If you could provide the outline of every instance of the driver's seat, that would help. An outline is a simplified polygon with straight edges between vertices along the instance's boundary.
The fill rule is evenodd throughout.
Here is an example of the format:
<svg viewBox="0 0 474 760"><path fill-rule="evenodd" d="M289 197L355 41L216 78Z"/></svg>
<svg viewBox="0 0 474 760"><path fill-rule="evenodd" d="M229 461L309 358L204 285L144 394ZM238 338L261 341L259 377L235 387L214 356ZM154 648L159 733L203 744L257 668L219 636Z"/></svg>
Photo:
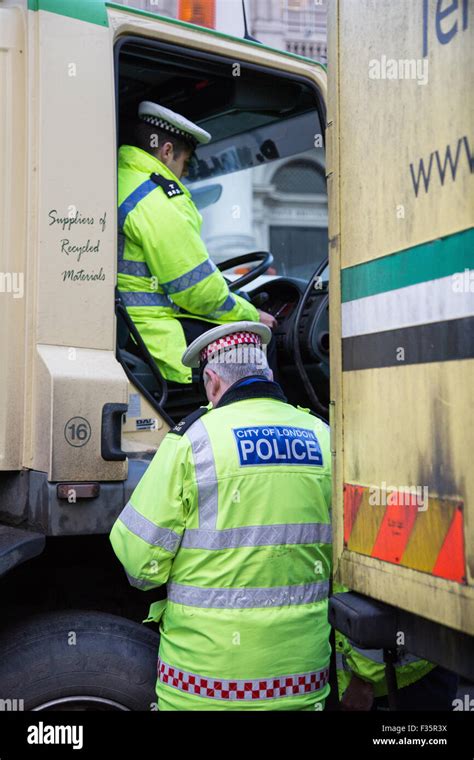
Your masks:
<svg viewBox="0 0 474 760"><path fill-rule="evenodd" d="M115 308L117 319L117 334L116 355L129 379L169 424L174 424L201 405L208 402L200 388L198 370L193 370L193 379L191 384L182 384L166 380L162 375L148 349L143 341L120 296L120 292L116 288Z"/></svg>

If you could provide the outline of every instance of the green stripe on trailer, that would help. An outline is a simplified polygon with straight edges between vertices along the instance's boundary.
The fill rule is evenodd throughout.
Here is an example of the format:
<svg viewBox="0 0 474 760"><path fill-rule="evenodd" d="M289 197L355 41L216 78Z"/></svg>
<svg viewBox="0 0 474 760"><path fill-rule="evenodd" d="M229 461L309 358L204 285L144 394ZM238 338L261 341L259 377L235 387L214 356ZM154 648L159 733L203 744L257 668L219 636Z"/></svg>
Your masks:
<svg viewBox="0 0 474 760"><path fill-rule="evenodd" d="M464 231L374 260L346 268L341 272L342 302L345 302L448 276L474 267L474 227Z"/></svg>
<svg viewBox="0 0 474 760"><path fill-rule="evenodd" d="M108 25L108 17L104 0L28 0L28 9L34 11L46 11L107 27Z"/></svg>

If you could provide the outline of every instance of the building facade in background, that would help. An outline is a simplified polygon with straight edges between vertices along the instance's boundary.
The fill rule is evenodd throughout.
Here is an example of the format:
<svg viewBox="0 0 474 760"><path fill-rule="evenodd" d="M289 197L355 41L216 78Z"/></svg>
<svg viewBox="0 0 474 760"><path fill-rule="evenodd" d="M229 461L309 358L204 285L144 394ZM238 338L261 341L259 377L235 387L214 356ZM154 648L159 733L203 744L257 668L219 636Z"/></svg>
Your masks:
<svg viewBox="0 0 474 760"><path fill-rule="evenodd" d="M249 30L252 35L264 44L326 63L327 59L326 30L326 0L245 0ZM123 4L173 18L180 18L191 23L215 28L219 31L236 35L243 34L242 0L117 0Z"/></svg>

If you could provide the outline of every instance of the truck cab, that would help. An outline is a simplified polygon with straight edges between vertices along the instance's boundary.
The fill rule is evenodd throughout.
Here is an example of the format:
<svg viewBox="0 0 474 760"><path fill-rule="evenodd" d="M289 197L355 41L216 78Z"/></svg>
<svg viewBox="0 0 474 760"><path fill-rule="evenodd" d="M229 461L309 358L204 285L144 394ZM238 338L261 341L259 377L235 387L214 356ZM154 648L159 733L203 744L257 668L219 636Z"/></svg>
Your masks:
<svg viewBox="0 0 474 760"><path fill-rule="evenodd" d="M129 626L127 636L134 639L140 662L130 660L129 672L143 671L156 655L156 633L135 624L146 616L151 595L132 589L111 551L107 535L169 428L205 400L196 378L188 387L166 382L141 341L117 292L117 153L120 145L129 143L140 100L152 100L185 115L212 133L211 143L200 147L186 182L203 217L203 235L213 260L228 275L230 286L279 319L276 334L282 385L292 402L314 406L328 419L329 401L328 232L324 147L326 119L326 70L321 64L247 41L101 0L75 0L69 4L52 0L3 0L0 4L1 65L5 116L1 125L2 188L0 202L2 223L1 252L4 292L0 303L4 327L0 416L0 596L3 613L3 649L40 626L42 642L64 630L86 629L91 638L87 655L94 663L111 656L98 647L97 630ZM148 709L154 698L146 678L130 698L124 687L122 700L112 698L108 681L99 692L73 657L71 667L81 684L81 698L59 681L43 692L37 682L26 690L26 709L67 709L75 699L84 709ZM33 645L9 660L0 678L8 694L27 678L24 663L30 658L48 671L48 647ZM120 643L110 679L120 678ZM55 637L52 649L56 657L63 644Z"/></svg>

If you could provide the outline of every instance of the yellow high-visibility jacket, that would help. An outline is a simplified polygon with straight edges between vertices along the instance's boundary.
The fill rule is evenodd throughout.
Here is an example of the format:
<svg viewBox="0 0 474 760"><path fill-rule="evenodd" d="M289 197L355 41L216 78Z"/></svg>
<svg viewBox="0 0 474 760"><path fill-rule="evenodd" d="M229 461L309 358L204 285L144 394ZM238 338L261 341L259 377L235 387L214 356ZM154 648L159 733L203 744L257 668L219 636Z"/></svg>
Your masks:
<svg viewBox="0 0 474 760"><path fill-rule="evenodd" d="M182 383L191 383L191 370L182 364L181 357L186 347L184 333L179 321L179 317L193 317L208 321L210 325L243 320L259 321L258 311L251 303L239 296L231 293L223 276L210 259L200 235L202 217L193 202L189 191L163 163L150 154L136 147L125 145L119 149L118 180L118 212L119 234L118 286L122 299L148 348L165 378Z"/></svg>
<svg viewBox="0 0 474 760"><path fill-rule="evenodd" d="M202 416L180 423L165 436L160 448L112 529L111 542L133 585L146 591L167 582L167 599L152 604L149 620L160 621L159 675L157 685L159 710L322 710L329 690L328 675L330 651L327 607L332 558L330 512L331 486L331 458L328 427L324 422L266 392L277 384L262 381L257 390L262 396L248 399L245 383L233 390L233 401L205 412Z"/></svg>

